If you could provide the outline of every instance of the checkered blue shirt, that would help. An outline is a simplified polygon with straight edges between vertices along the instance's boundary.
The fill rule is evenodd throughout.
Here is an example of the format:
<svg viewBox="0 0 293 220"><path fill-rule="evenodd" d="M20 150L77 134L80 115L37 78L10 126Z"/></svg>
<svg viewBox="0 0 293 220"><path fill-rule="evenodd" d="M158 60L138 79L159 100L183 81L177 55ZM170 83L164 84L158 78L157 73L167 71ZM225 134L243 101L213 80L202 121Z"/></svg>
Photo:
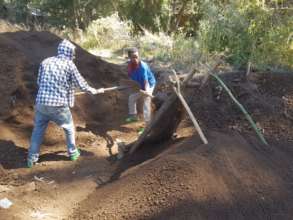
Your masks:
<svg viewBox="0 0 293 220"><path fill-rule="evenodd" d="M39 69L37 83L39 87L38 92L36 99L36 104L40 104L48 106L67 106L74 107L74 89L78 88L83 91L89 92L93 88L89 86L82 76L80 74L76 66L73 62L74 53L75 47L72 43L64 39L58 46L58 55L56 56L45 59L41 64Z"/></svg>

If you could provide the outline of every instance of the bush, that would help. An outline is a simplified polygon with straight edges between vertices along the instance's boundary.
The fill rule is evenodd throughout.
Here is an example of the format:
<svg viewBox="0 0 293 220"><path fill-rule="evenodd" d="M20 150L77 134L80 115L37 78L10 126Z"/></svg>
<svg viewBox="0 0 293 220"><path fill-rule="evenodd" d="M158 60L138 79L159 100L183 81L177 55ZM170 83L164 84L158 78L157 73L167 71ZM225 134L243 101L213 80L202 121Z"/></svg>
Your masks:
<svg viewBox="0 0 293 220"><path fill-rule="evenodd" d="M250 61L254 67L259 69L274 68L280 68L285 69L292 68L292 52L290 52L290 46L287 42L289 36L292 31L292 21L286 16L277 16L275 11L262 8L256 5L243 6L232 4L224 8L221 8L212 4L207 4L204 19L200 22L199 39L202 51L207 54L216 52L225 52L229 57L228 61L235 66L242 69Z"/></svg>
<svg viewBox="0 0 293 220"><path fill-rule="evenodd" d="M81 40L81 44L85 49L100 48L106 48L115 50L120 49L131 42L130 30L131 24L126 22L122 22L119 18L117 14L113 14L112 16L107 17L98 19L92 22L88 27L83 35Z"/></svg>
<svg viewBox="0 0 293 220"><path fill-rule="evenodd" d="M195 40L191 38L186 38L183 33L178 35L170 36L164 33L153 34L146 30L144 30L144 35L131 36L131 30L132 24L129 22L122 22L116 13L114 15L96 20L89 25L85 32L79 31L71 32L67 30L62 33L79 44L84 48L97 54L103 49L108 49L112 51L120 51L124 48L137 46L143 59L154 59L167 63L172 63L173 67L181 69L185 69L195 61L199 47Z"/></svg>

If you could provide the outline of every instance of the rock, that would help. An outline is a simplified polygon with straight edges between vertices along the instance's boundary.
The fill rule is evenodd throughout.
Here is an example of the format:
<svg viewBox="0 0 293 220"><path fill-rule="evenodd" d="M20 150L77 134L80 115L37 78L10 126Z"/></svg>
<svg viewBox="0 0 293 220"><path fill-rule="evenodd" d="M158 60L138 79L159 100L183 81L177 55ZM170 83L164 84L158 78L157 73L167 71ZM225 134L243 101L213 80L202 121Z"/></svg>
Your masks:
<svg viewBox="0 0 293 220"><path fill-rule="evenodd" d="M106 176L99 176L98 178L102 184L103 184L107 183L110 179L110 177Z"/></svg>
<svg viewBox="0 0 293 220"><path fill-rule="evenodd" d="M13 204L9 199L5 198L3 199L1 199L0 202L0 207L4 209L7 209Z"/></svg>

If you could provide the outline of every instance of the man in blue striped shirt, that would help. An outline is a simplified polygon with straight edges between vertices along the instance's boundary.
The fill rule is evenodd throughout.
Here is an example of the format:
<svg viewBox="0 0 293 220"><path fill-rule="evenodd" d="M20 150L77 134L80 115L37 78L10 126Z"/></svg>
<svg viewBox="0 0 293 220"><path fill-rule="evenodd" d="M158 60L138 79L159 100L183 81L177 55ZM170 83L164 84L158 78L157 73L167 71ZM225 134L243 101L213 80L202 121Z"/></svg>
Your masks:
<svg viewBox="0 0 293 220"><path fill-rule="evenodd" d="M49 121L53 121L58 125L63 128L66 136L67 148L68 153L71 160L75 160L79 157L80 153L75 144L75 129L71 113L69 108L74 106L74 90L76 88L94 95L98 93L104 93L103 89L97 89L90 87L81 75L73 61L75 54L75 46L67 40L63 40L58 46L58 55L53 57L48 58L43 61L40 66L37 81L38 87L39 87L36 99L35 112L34 127L31 138L31 142L28 154L27 162L27 166L31 167L38 161L40 148L45 131L48 125Z"/></svg>

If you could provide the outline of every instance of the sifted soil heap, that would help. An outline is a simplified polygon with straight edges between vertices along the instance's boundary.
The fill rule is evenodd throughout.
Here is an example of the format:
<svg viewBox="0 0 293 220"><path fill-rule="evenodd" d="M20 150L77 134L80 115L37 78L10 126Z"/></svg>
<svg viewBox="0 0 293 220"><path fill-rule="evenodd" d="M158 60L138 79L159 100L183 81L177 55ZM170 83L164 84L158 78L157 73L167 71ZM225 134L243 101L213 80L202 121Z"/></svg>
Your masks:
<svg viewBox="0 0 293 220"><path fill-rule="evenodd" d="M86 199L69 219L206 219L291 219L293 199L292 188L293 173L292 150L288 145L286 150L281 150L275 147L263 147L253 138L248 142L240 135L236 133L223 133L211 132L208 136L210 143L206 145L201 145L197 137L189 138L174 145L170 145L168 150L152 159L123 173L119 180L101 187Z"/></svg>

